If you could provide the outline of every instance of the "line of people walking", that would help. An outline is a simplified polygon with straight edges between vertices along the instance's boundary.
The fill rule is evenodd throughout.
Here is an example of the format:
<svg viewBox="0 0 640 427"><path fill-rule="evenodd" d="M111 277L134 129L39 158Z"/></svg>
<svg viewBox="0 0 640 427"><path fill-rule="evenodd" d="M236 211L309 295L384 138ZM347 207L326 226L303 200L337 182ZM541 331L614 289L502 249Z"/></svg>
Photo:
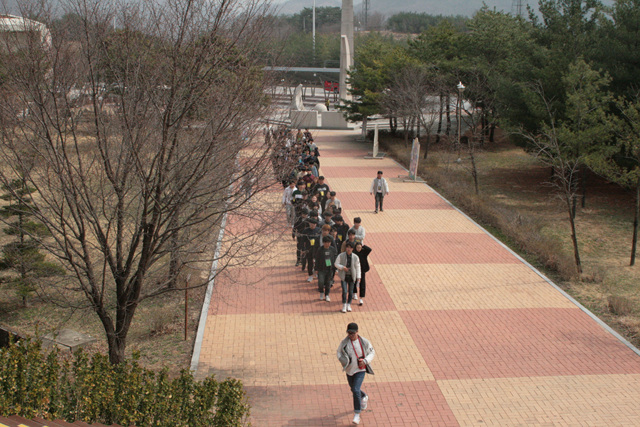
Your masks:
<svg viewBox="0 0 640 427"><path fill-rule="evenodd" d="M346 224L342 215L342 204L335 191L331 190L324 177L318 174L320 153L307 129L300 141L295 142L290 148L292 153L303 153L293 171L288 175L290 179L284 183L282 202L286 208L287 221L292 231L292 237L296 242L296 266L301 266L302 271L307 273L307 283L317 279L320 301L331 302L331 291L334 285L336 273L340 281L342 294L342 313L352 312L352 302L364 305L367 288L366 275L370 268L368 257L373 250L363 243L367 233L360 217L354 218L352 227ZM352 322L347 325L347 336L341 341L337 350L337 357L343 367L353 398L354 415L352 424L360 424L362 411L368 408L369 396L361 389L366 374L373 374L371 363L376 354L372 344L358 333L358 325ZM382 171L378 171L377 176L372 182L370 192L375 198L375 213L383 212L383 197L390 192ZM308 167L308 162L316 167Z"/></svg>
<svg viewBox="0 0 640 427"><path fill-rule="evenodd" d="M345 223L342 213L342 203L337 197L337 193L332 191L322 175L316 176L311 168L305 166L296 168L283 193L282 202L286 208L288 223L292 231L291 235L296 242L296 266L307 272L307 283L317 278L319 299L326 302L331 302L331 293L337 273L341 287L341 312L345 313L353 310L352 304L364 305L367 292L366 274L370 269L368 257L373 249L365 244L366 231L359 217L354 218L352 227ZM379 170L377 176L372 182L371 193L375 195L375 213L383 211L383 198L388 192L388 184ZM305 133L300 144L307 144L307 148L295 148L295 151L310 151L311 136ZM321 157L314 143L314 159Z"/></svg>

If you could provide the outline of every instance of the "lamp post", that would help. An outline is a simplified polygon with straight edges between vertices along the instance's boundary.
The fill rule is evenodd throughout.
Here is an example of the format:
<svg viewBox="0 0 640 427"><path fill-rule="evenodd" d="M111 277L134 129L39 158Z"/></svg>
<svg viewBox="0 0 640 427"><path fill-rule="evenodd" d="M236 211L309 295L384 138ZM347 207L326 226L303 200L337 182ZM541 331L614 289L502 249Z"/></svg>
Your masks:
<svg viewBox="0 0 640 427"><path fill-rule="evenodd" d="M316 66L315 62L316 54L316 0L314 0L313 3L312 24L312 28L313 50L313 64L314 68Z"/></svg>
<svg viewBox="0 0 640 427"><path fill-rule="evenodd" d="M460 81L456 87L458 91L457 106L457 133L458 155L458 162L462 161L460 158L461 144L461 121L462 99L462 95L466 87Z"/></svg>

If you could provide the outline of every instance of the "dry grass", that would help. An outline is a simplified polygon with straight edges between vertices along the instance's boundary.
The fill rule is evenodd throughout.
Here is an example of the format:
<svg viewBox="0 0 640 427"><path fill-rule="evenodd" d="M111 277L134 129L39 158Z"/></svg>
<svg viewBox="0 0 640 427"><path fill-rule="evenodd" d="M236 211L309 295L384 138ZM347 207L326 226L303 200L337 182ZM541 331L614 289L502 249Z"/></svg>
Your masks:
<svg viewBox="0 0 640 427"><path fill-rule="evenodd" d="M537 160L520 148L512 145L499 136L497 143L485 147L476 153L481 194L475 195L471 174L469 157L463 152L460 163L456 162L457 156L445 141L436 146L430 146L428 160L421 159L419 173L435 189L537 267L541 269L580 302L624 335L636 345L640 344L640 299L638 290L640 281L640 267L629 267L630 244L633 219L633 196L624 190L597 177L590 175L585 208L579 209L577 216L578 238L584 272L580 277L576 273L567 215L561 203L548 183L550 170L540 165ZM410 147L405 147L402 139L383 135L380 142L385 151L405 165L409 165Z"/></svg>

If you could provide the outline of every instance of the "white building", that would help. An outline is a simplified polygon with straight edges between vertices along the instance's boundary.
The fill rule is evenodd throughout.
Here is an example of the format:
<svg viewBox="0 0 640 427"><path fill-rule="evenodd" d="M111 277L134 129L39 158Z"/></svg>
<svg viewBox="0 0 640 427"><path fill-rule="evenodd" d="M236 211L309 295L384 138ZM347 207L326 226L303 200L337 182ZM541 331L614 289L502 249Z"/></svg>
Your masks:
<svg viewBox="0 0 640 427"><path fill-rule="evenodd" d="M0 52L10 52L26 48L32 43L36 42L40 43L43 48L47 49L51 47L51 33L45 25L39 22L25 18L11 15L0 15Z"/></svg>

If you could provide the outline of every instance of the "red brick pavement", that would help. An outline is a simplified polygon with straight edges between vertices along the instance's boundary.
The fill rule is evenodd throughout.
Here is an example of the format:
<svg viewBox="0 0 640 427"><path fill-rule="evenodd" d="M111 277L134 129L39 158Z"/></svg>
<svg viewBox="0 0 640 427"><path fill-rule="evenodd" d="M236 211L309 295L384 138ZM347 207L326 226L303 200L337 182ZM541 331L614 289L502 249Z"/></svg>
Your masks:
<svg viewBox="0 0 640 427"><path fill-rule="evenodd" d="M370 177L372 181L376 176L376 171L369 167L335 167L321 166L322 173L325 177L340 178L357 178ZM392 168L386 167L384 173L387 177L403 175L406 175L406 171L399 167Z"/></svg>
<svg viewBox="0 0 640 427"><path fill-rule="evenodd" d="M348 394L345 378L345 385L298 386L284 387L247 387L249 398L253 402L254 424L260 426L349 426L353 417L352 402ZM417 426L458 426L459 424L438 387L437 383L432 381L398 382L379 384L365 381L362 388L370 397L369 407L362 415L362 425L383 427L404 425Z"/></svg>
<svg viewBox="0 0 640 427"><path fill-rule="evenodd" d="M575 309L549 309L416 311L400 312L436 380L456 379L609 374L640 374L640 360L624 345L604 330L582 311Z"/></svg>
<svg viewBox="0 0 640 427"><path fill-rule="evenodd" d="M307 273L293 266L295 246L290 239L273 247L274 258L250 268L232 268L217 277L197 374L233 375L247 384L254 426L347 426L352 418L352 397L333 353L348 321L359 321L362 330L377 337L372 344L379 349L372 366L379 368L376 375L367 377L363 388L371 395L370 407L363 414L363 426L548 425L639 425L640 411L636 396L640 393L640 357L579 308L557 308L558 292L549 285L549 294L555 295L547 308L538 300L535 308L505 308L516 298L529 294L543 299L540 281L530 281L530 273L520 279L514 269L495 268L506 293L498 308L493 306L500 297L493 285L484 295L481 284L475 284L473 275L463 274L451 277L451 298L481 299L482 304L466 304L485 309L405 310L401 301L394 301L407 278L385 276L390 283L383 283L375 266L404 264L410 266L400 271L428 273L431 266L476 264L503 266L522 262L517 257L456 212L433 192L404 186L406 192L393 190L384 203L388 211L411 210L412 224L427 225L421 232L390 232L392 215L380 214L367 229L366 244L373 248L366 304L347 314L338 313L340 293L337 283L330 303L319 301L316 282L306 283ZM354 211L371 209L374 201L363 186L363 177L374 177L379 165L373 160L370 167L322 167L330 186L332 178L341 178L342 191L338 195L349 219ZM335 165L363 158L369 145L346 143L344 133L314 133L323 157L342 157ZM446 284L410 276L425 292L411 294L416 298L429 298L429 291L439 292L438 301L446 300ZM230 218L229 232L242 234L244 219ZM603 385L619 396L599 396ZM456 284L475 289L473 293L460 293ZM345 178L359 178L351 188ZM437 221L427 221L435 217L432 209L439 209ZM375 224L383 225L386 232L377 231ZM272 203L280 202L277 192ZM447 303L447 307L463 306Z"/></svg>
<svg viewBox="0 0 640 427"><path fill-rule="evenodd" d="M418 197L412 193L396 193L394 192L386 198L389 204L387 210L394 209L416 210L417 209L453 209L448 203L435 193L426 193L422 194ZM341 192L338 198L344 206L350 209L366 209L373 210L375 206L375 200L373 196L368 193L362 192Z"/></svg>
<svg viewBox="0 0 640 427"><path fill-rule="evenodd" d="M313 282L307 282L308 274L293 266L288 267L228 269L217 278L218 283L214 301L210 307L210 314L214 315L278 313L297 313L318 314L336 312L341 309L341 285L336 275L336 282L330 292L331 302L320 301L316 278ZM396 308L386 289L382 284L374 266L367 274L367 294L364 306L354 306L354 310L359 312L376 311L395 311Z"/></svg>
<svg viewBox="0 0 640 427"><path fill-rule="evenodd" d="M379 264L466 264L489 263L519 263L518 259L487 235L470 233L376 233L368 229L365 241L368 246L376 249L370 256L374 263Z"/></svg>

